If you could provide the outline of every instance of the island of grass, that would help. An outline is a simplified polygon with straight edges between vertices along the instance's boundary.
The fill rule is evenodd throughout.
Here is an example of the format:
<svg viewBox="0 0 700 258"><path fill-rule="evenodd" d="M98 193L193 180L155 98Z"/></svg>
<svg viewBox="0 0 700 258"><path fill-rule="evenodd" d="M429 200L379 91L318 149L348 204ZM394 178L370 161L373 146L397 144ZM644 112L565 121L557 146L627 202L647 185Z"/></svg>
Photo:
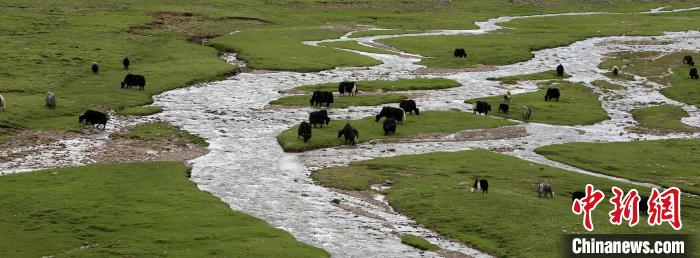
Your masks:
<svg viewBox="0 0 700 258"><path fill-rule="evenodd" d="M611 72L606 72L602 74L611 79L617 80L630 81L634 81L635 79L634 75L628 73L620 72L619 71L618 75L615 75Z"/></svg>
<svg viewBox="0 0 700 258"><path fill-rule="evenodd" d="M577 167L586 170L618 177L670 187L674 186L679 187L682 191L696 194L700 194L700 158L700 139L677 139L673 140L664 140L606 143L571 143L541 147L534 150L539 154L543 155L550 159Z"/></svg>
<svg viewBox="0 0 700 258"><path fill-rule="evenodd" d="M21 174L0 176L0 217L0 230L0 257L40 257L59 256L82 257L213 257L328 257L325 251L297 241L289 234L268 224L262 220L243 213L230 210L229 206L208 193L200 191L197 186L186 178L187 168L180 162L150 162L98 165L46 170Z"/></svg>
<svg viewBox="0 0 700 258"><path fill-rule="evenodd" d="M427 90L434 90L458 87L462 85L458 82L453 80L441 78L416 78L412 79L400 79L391 81L385 80L356 81L358 90L365 92L380 91L384 92L395 91ZM318 90L334 92L338 90L338 86L340 82L336 82L332 83L328 83L296 87L295 90L312 92Z"/></svg>
<svg viewBox="0 0 700 258"><path fill-rule="evenodd" d="M565 78L569 78L572 76L566 73L561 77L558 76L555 70L550 71L546 71L537 73L511 76L493 78L495 77L487 78L487 80L498 81L502 82L504 84L515 84L519 81L524 81L545 80Z"/></svg>
<svg viewBox="0 0 700 258"><path fill-rule="evenodd" d="M391 103L399 103L400 101L408 98L407 94L367 94L369 95L346 96L334 96L334 103L330 104L329 108L345 108L353 106L374 106ZM299 107L304 106L310 106L310 102L311 94L305 95L296 95L283 97L279 99L271 101L269 104L274 105Z"/></svg>
<svg viewBox="0 0 700 258"><path fill-rule="evenodd" d="M332 120L329 125L322 128L316 128L312 130L312 138L306 143L297 137L298 125L284 131L276 138L285 152L299 152L316 149L339 146L346 144L343 137L337 138L337 132L348 123L359 130L359 142L366 142L378 139L387 139L385 140L408 138L421 135L432 134L452 133L466 130L492 128L516 124L509 121L463 112L453 111L424 111L419 116L413 115L408 115L403 125L397 125L396 134L385 136L382 127L382 120L375 122L375 117L368 117L357 120Z"/></svg>
<svg viewBox="0 0 700 258"><path fill-rule="evenodd" d="M700 89L700 81L696 80L690 79L689 74L690 67L677 67L672 70L672 74L668 76L670 81L669 86L661 90L661 93L665 96L671 99L688 104L693 105L700 108Z"/></svg>
<svg viewBox="0 0 700 258"><path fill-rule="evenodd" d="M489 102L492 107L492 115L504 118L541 123L557 125L582 125L593 124L608 119L608 115L602 107L597 95L589 88L577 83L562 81L554 81L540 84L541 90L534 92L518 94L514 94L510 103L510 109L508 114L497 111L499 103L503 103L504 99L500 96L467 100L466 103L472 103L478 100L483 100ZM545 101L544 96L548 87L555 87L560 89L561 96L559 101ZM531 117L528 121L523 119L521 109L524 106L529 106L532 111Z"/></svg>
<svg viewBox="0 0 700 258"><path fill-rule="evenodd" d="M155 114L160 113L164 110L160 107L156 106L138 106L136 107L132 107L126 108L118 112L119 115L144 116L152 115Z"/></svg>
<svg viewBox="0 0 700 258"><path fill-rule="evenodd" d="M370 186L390 180L395 184L385 191L390 205L399 212L445 236L458 240L498 257L554 257L566 244L560 234L587 233L582 224L582 218L571 213L571 192L583 190L587 183L611 196L611 186L618 186L626 191L633 187L644 195L649 195L650 189L567 171L483 150L444 152L383 158L351 163L347 166L332 167L312 172L312 178L321 185L340 189L370 191ZM592 215L596 233L678 233L668 225L652 227L645 224L646 218L643 214L640 223L634 227L610 225L608 213L613 207L608 201L602 201ZM700 220L700 202L695 198L684 198L682 203L683 222ZM476 178L487 179L490 186L487 194L471 193L468 188ZM548 182L553 186L554 198L538 198L536 193L537 183ZM683 231L689 234L700 234L699 226L684 223ZM609 153L607 157L614 157L618 155ZM462 181L467 186L461 187Z"/></svg>
<svg viewBox="0 0 700 258"><path fill-rule="evenodd" d="M640 133L664 134L667 133L692 133L700 131L699 129L688 125L682 122L681 119L688 116L687 112L678 106L666 104L664 105L642 108L633 110L631 112L635 120L639 122L638 126L635 127L631 130Z"/></svg>
<svg viewBox="0 0 700 258"><path fill-rule="evenodd" d="M193 144L202 147L207 147L208 145L205 139L187 132L171 125L171 124L164 122L154 122L137 125L125 133L116 133L111 136L115 138L121 138L141 140L149 141L150 140L165 140L178 143L182 145Z"/></svg>
<svg viewBox="0 0 700 258"><path fill-rule="evenodd" d="M411 234L407 234L401 237L401 242L407 245L426 251L435 251L441 249L436 245L431 243L423 238Z"/></svg>
<svg viewBox="0 0 700 258"><path fill-rule="evenodd" d="M395 53L381 49L362 45L355 41L336 41L334 42L324 42L319 44L319 46L334 47L332 48L346 49L360 51L369 53L386 54L393 54Z"/></svg>
<svg viewBox="0 0 700 258"><path fill-rule="evenodd" d="M604 80L598 80L591 82L591 84L601 89L606 90L620 90L624 89L624 86L606 81Z"/></svg>

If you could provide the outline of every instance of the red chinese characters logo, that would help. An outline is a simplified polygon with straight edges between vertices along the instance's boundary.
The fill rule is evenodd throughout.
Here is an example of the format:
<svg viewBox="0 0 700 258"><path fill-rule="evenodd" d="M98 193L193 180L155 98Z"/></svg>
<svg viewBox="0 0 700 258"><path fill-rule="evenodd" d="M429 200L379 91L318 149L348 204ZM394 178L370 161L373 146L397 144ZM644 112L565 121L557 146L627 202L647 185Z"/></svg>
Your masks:
<svg viewBox="0 0 700 258"><path fill-rule="evenodd" d="M603 192L599 190L594 190L594 187L589 184L586 187L586 196L583 198L574 200L572 207L573 214L581 215L583 212L583 220L584 228L589 231L593 230L592 216L592 212L596 207L604 198L605 196Z"/></svg>
<svg viewBox="0 0 700 258"><path fill-rule="evenodd" d="M660 225L664 222L668 222L675 230L680 230L682 226L680 208L680 199L681 191L676 187L672 187L660 193L655 187L652 191L648 202L649 208L649 214L648 221L649 225Z"/></svg>
<svg viewBox="0 0 700 258"><path fill-rule="evenodd" d="M613 210L609 214L610 218L610 222L614 225L620 225L623 219L629 221L628 225L631 227L637 225L639 221L639 205L640 197L636 189L631 189L626 196L621 189L617 187L613 187L612 191L615 196L610 199L610 203L614 206Z"/></svg>

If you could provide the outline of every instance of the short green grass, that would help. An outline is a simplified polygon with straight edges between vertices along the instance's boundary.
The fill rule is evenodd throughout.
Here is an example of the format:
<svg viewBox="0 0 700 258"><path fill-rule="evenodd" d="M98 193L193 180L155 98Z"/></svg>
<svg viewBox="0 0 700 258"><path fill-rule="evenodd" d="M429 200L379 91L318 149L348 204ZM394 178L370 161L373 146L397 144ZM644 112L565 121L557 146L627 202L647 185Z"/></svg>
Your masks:
<svg viewBox="0 0 700 258"><path fill-rule="evenodd" d="M156 106L139 106L137 107L132 107L123 109L118 112L119 115L142 116L146 116L160 113L164 110L160 107Z"/></svg>
<svg viewBox="0 0 700 258"><path fill-rule="evenodd" d="M615 75L611 72L606 72L602 74L609 78L617 80L632 81L635 79L634 75L627 73L619 72L617 76Z"/></svg>
<svg viewBox="0 0 700 258"><path fill-rule="evenodd" d="M401 237L401 242L407 245L426 251L435 251L440 249L438 246L433 244L422 238L415 235L409 234L405 235Z"/></svg>
<svg viewBox="0 0 700 258"><path fill-rule="evenodd" d="M511 76L493 78L487 78L487 80L498 81L502 82L504 84L515 84L519 81L523 81L546 80L564 78L569 78L572 76L566 73L561 77L558 76L555 70L547 71L537 73Z"/></svg>
<svg viewBox="0 0 700 258"><path fill-rule="evenodd" d="M595 80L597 81L593 81L591 84L601 89L608 90L620 90L624 89L624 86L606 81L604 80Z"/></svg>
<svg viewBox="0 0 700 258"><path fill-rule="evenodd" d="M306 143L299 139L297 133L298 125L284 131L276 138L284 150L288 152L298 152L315 149L339 146L345 144L344 137L337 138L337 131L343 128L348 122L359 131L359 141L362 142L379 139L399 139L428 134L441 133L451 133L464 130L492 128L509 125L513 125L514 123L504 120L455 111L424 111L419 116L413 115L408 115L403 125L397 125L396 134L385 136L382 125L383 119L376 123L374 117L368 117L357 120L332 120L329 125L322 128L316 128L312 130L312 138Z"/></svg>
<svg viewBox="0 0 700 258"><path fill-rule="evenodd" d="M356 162L351 162L349 166L331 167L314 172L311 177L320 185L349 190L370 190L370 185L390 180L395 184L386 191L389 204L399 212L445 236L458 240L499 257L554 257L565 244L560 235L586 232L581 224L582 218L571 213L571 192L585 189L585 184L592 184L597 189L604 191L609 199L611 186L617 186L627 191L630 185L567 171L483 150L441 152L385 158ZM610 225L608 212L613 208L606 198L593 213L594 233L679 233L667 225L652 227L646 225L644 216L636 227ZM683 228L680 232L693 235L700 231L692 222L700 219L700 202L695 198L682 197ZM470 193L469 188L476 177L489 180L489 194ZM538 198L536 191L537 183L548 182L553 186L554 198ZM647 197L651 189L643 187L633 187ZM466 189L460 189L460 182L466 183ZM612 160L620 155L608 153ZM686 170L685 174L689 174L691 170Z"/></svg>
<svg viewBox="0 0 700 258"><path fill-rule="evenodd" d="M116 133L112 135L112 137L119 138L124 138L142 140L165 140L177 142L183 144L194 144L203 147L209 146L205 139L182 130L166 122L152 122L150 123L141 124L136 126L127 132L123 133Z"/></svg>
<svg viewBox="0 0 700 258"><path fill-rule="evenodd" d="M405 94L385 94L359 95L355 96L334 96L334 103L330 104L330 108L345 108L353 106L373 106L391 103L397 103L409 97ZM310 106L310 102L311 94L305 95L296 95L283 97L279 99L271 101L269 104L287 106Z"/></svg>
<svg viewBox="0 0 700 258"><path fill-rule="evenodd" d="M0 176L0 217L0 256L5 257L251 257L328 257L325 251L297 241L289 234L268 224L262 220L243 213L230 210L229 206L210 194L200 191L197 186L186 178L187 169L181 162L151 162L98 165L46 170L22 174Z"/></svg>
<svg viewBox="0 0 700 258"><path fill-rule="evenodd" d="M604 143L575 143L547 146L536 149L537 153L544 155L548 158L557 161L587 170L609 175L645 182L649 182L668 187L675 186L686 192L691 192L695 194L700 194L700 152L700 139L686 139L682 140L669 140Z"/></svg>
<svg viewBox="0 0 700 258"><path fill-rule="evenodd" d="M638 126L634 128L634 130L644 132L651 130L651 131L659 133L672 133L676 132L683 133L692 133L700 131L699 129L688 125L682 122L681 119L689 115L688 113L680 107L673 105L668 104L664 105L643 108L632 110L631 112L635 120L639 122Z"/></svg>
<svg viewBox="0 0 700 258"><path fill-rule="evenodd" d="M412 30L392 29L386 29L382 30L375 30L357 31L350 35L350 38L357 38L373 36L382 35L390 35L405 34L409 34L420 33L420 31L418 30Z"/></svg>
<svg viewBox="0 0 700 258"><path fill-rule="evenodd" d="M671 99L695 106L700 108L700 89L700 80L694 80L689 78L689 68L680 66L673 69L673 73L669 76L670 84L673 86L662 89L661 93Z"/></svg>
<svg viewBox="0 0 700 258"><path fill-rule="evenodd" d="M414 79L400 79L391 81L385 80L360 81L356 82L358 90L367 92L368 91L398 91L421 90L434 90L458 87L462 85L458 82L453 80L441 78L416 78ZM311 91L321 90L326 91L337 91L339 82L335 82L333 83L329 83L313 85L302 86L295 88L296 90Z"/></svg>
<svg viewBox="0 0 700 258"><path fill-rule="evenodd" d="M339 41L335 42L328 42L320 43L319 46L323 46L335 48L354 50L359 51L371 53L386 54L393 54L395 53L391 52L381 49L362 45L355 41Z"/></svg>
<svg viewBox="0 0 700 258"><path fill-rule="evenodd" d="M514 94L510 103L510 109L508 114L498 112L498 105L504 101L502 96L466 100L471 103L477 100L485 100L491 104L493 110L489 114L500 117L524 121L521 110L523 106L527 106L531 108L532 112L530 120L526 121L541 123L560 125L580 125L593 124L608 119L608 115L602 107L597 95L590 89L578 83L564 82L550 82L548 86L542 85L544 89L534 92L518 94ZM544 97L547 87L556 87L560 89L561 96L559 101L545 101Z"/></svg>

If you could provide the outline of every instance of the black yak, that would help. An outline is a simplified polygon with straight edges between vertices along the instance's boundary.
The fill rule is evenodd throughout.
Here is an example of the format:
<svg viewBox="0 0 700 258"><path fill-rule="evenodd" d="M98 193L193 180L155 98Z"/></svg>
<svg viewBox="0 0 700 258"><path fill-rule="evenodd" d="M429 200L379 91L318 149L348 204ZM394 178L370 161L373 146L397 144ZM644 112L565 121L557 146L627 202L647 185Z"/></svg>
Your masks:
<svg viewBox="0 0 700 258"><path fill-rule="evenodd" d="M389 134L390 133L395 134L397 126L396 121L394 118L389 117L384 120L383 125L384 134L385 136Z"/></svg>
<svg viewBox="0 0 700 258"><path fill-rule="evenodd" d="M408 99L406 100L401 100L399 105L401 109L403 109L406 113L413 114L414 111L416 115L419 115L419 110L416 105L416 102L413 100Z"/></svg>
<svg viewBox="0 0 700 258"><path fill-rule="evenodd" d="M128 70L128 68L130 64L130 59L129 61L128 57L125 57L122 61L123 66L125 70Z"/></svg>
<svg viewBox="0 0 700 258"><path fill-rule="evenodd" d="M355 82L349 81L339 82L338 90L340 94L341 97L342 95L343 97L344 93L348 93L350 96L357 95L358 89L357 90L357 85Z"/></svg>
<svg viewBox="0 0 700 258"><path fill-rule="evenodd" d="M464 48L456 48L453 53L454 57L462 58L466 58L467 56L467 54Z"/></svg>
<svg viewBox="0 0 700 258"><path fill-rule="evenodd" d="M144 90L146 82L145 81L145 77L141 75L127 74L121 83L121 88L129 88L129 89L133 86L139 86L139 90Z"/></svg>
<svg viewBox="0 0 700 258"><path fill-rule="evenodd" d="M538 197L544 197L546 198L548 196L552 198L553 198L553 193L551 185L547 183L539 183L537 189Z"/></svg>
<svg viewBox="0 0 700 258"><path fill-rule="evenodd" d="M522 111L522 115L523 119L528 120L529 120L532 114L532 112L531 108L527 106L523 106Z"/></svg>
<svg viewBox="0 0 700 258"><path fill-rule="evenodd" d="M353 146L354 145L358 143L359 136L359 132L353 127L348 123L344 126L344 128L338 131L338 139L342 136L344 136L346 143L350 142Z"/></svg>
<svg viewBox="0 0 700 258"><path fill-rule="evenodd" d="M401 124L402 124L405 119L405 112L403 109L394 107L384 106L381 110L375 117L375 122L378 122L382 117L393 118Z"/></svg>
<svg viewBox="0 0 700 258"><path fill-rule="evenodd" d="M471 192L474 193L478 191L480 191L484 194L488 192L489 185L487 180L485 179L476 179L471 189Z"/></svg>
<svg viewBox="0 0 700 258"><path fill-rule="evenodd" d="M585 197L587 195L583 192L579 191L576 191L572 193L572 202L576 201L574 200L579 200Z"/></svg>
<svg viewBox="0 0 700 258"><path fill-rule="evenodd" d="M485 101L476 101L473 111L474 114L478 113L481 114L488 115L488 112L491 111L491 107L489 103Z"/></svg>
<svg viewBox="0 0 700 258"><path fill-rule="evenodd" d="M50 91L48 91L46 96L45 99L45 106L51 109L55 109L56 108L57 100L55 94Z"/></svg>
<svg viewBox="0 0 700 258"><path fill-rule="evenodd" d="M649 197L645 196L640 196L640 201L639 199L638 207L639 213L643 215L647 215L649 206L648 205Z"/></svg>
<svg viewBox="0 0 700 258"><path fill-rule="evenodd" d="M548 101L554 99L557 101L559 101L560 96L560 92L558 88L548 88L545 95L545 101Z"/></svg>
<svg viewBox="0 0 700 258"><path fill-rule="evenodd" d="M321 110L319 111L311 112L309 115L309 123L315 128L318 123L322 129L324 122L327 126L331 120L328 116L328 114L326 110Z"/></svg>
<svg viewBox="0 0 700 258"><path fill-rule="evenodd" d="M0 110L5 111L6 103L5 99L1 94L0 96Z"/></svg>
<svg viewBox="0 0 700 258"><path fill-rule="evenodd" d="M104 113L97 111L91 110L87 110L85 113L79 116L79 123L83 121L85 121L86 126L89 122L92 126L96 125L99 127L99 125L103 125L103 128L106 128L106 124L109 119L107 115Z"/></svg>
<svg viewBox="0 0 700 258"><path fill-rule="evenodd" d="M500 103L502 104L499 104L499 112L506 113L510 112L509 111L509 105L504 103Z"/></svg>
<svg viewBox="0 0 700 258"><path fill-rule="evenodd" d="M619 74L619 68L616 66L614 66L611 71L613 72L611 73L615 76L618 76Z"/></svg>
<svg viewBox="0 0 700 258"><path fill-rule="evenodd" d="M303 121L300 125L298 129L298 138L303 138L303 142L306 143L311 138L312 134L312 130L311 125L309 122Z"/></svg>
<svg viewBox="0 0 700 258"><path fill-rule="evenodd" d="M562 77L564 76L564 71L565 73L564 66L561 64L559 64L556 68L556 70L557 76Z"/></svg>
<svg viewBox="0 0 700 258"><path fill-rule="evenodd" d="M313 106L319 105L319 106L325 103L327 107L334 102L334 98L332 92L326 91L314 91L310 100L310 104Z"/></svg>
<svg viewBox="0 0 700 258"><path fill-rule="evenodd" d="M684 56L683 60L683 64L685 65L694 66L694 62L692 56L687 55L689 56Z"/></svg>
<svg viewBox="0 0 700 258"><path fill-rule="evenodd" d="M99 67L97 63L98 62L94 62L91 66L91 69L93 73L97 74L99 71Z"/></svg>
<svg viewBox="0 0 700 258"><path fill-rule="evenodd" d="M690 69L689 74L691 79L696 79L696 81L699 77L698 76L698 72L696 68L694 67Z"/></svg>

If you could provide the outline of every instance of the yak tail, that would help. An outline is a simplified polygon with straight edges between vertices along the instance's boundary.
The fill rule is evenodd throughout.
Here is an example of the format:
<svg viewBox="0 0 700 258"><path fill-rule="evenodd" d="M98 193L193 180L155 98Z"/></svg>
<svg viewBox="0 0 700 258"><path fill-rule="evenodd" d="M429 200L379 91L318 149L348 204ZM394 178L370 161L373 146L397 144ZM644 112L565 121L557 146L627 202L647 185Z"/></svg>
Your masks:
<svg viewBox="0 0 700 258"><path fill-rule="evenodd" d="M402 124L406 119L406 112L402 110Z"/></svg>

